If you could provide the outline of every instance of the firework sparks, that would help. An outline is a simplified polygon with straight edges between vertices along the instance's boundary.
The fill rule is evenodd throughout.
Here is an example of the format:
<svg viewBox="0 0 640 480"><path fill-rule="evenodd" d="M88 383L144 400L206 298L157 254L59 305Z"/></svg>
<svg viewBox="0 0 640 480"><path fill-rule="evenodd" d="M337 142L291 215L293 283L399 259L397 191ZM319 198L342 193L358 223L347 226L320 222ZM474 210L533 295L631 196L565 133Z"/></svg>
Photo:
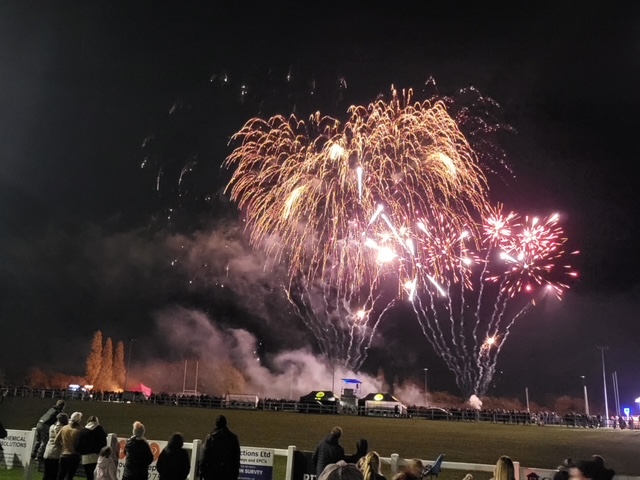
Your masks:
<svg viewBox="0 0 640 480"><path fill-rule="evenodd" d="M394 90L391 101L351 107L349 120L343 124L335 119L314 114L307 123L292 117L277 116L267 120L251 119L232 139L241 143L227 159L227 166L237 167L227 188L246 216L253 245L263 247L266 239L275 235L281 240L267 246L268 253L279 259L286 250L292 276L302 272L357 285L368 283L375 277L370 259L360 254L343 258L345 241L363 234L381 211L379 205L384 205L385 217L397 219L414 218L418 211L427 221L437 215L458 228L471 223L472 213L486 208L486 180L469 145L441 103L411 103L411 93L406 94L404 103ZM333 272L334 259L346 260L343 269L349 272L337 280ZM318 247L309 248L310 240Z"/></svg>
<svg viewBox="0 0 640 480"><path fill-rule="evenodd" d="M549 292L559 298L568 287L568 279L577 277L577 273L564 261L569 254L563 249L566 239L559 224L559 216L555 214L543 219L536 217L522 217L512 212L504 216L499 207L487 213L479 230L484 232L480 248L475 250L466 246L467 235L456 235L455 231L443 230L437 226L423 225L419 228L431 246L426 262L439 251L449 260L447 269L440 269L439 282L428 276L435 292L426 289L423 296L417 295L413 305L424 334L435 350L455 375L459 388L466 394L484 394L493 377L499 353L517 319L525 315L534 304ZM462 260L456 273L454 258Z"/></svg>
<svg viewBox="0 0 640 480"><path fill-rule="evenodd" d="M330 286L343 301L362 289L375 290L386 274L400 267L405 278L416 278L421 256L413 236L416 217L431 223L435 218L459 230L475 225L472 217L487 208L487 182L471 148L442 102L412 102L412 91L404 92L401 97L393 88L390 102L380 100L366 106L354 106L349 109L349 119L344 123L317 113L305 122L293 116L250 120L232 139L240 144L227 159L226 166L236 168L226 189L245 214L251 243L256 247L265 248L271 257L286 260L291 280Z"/></svg>
<svg viewBox="0 0 640 480"><path fill-rule="evenodd" d="M240 144L227 159L226 166L236 168L226 189L245 215L251 243L288 266L290 281L285 291L296 312L316 336L321 352L355 371L361 366L379 323L399 298L411 302L426 338L456 376L459 388L466 394L483 394L492 378L498 356L512 325L532 307L541 290L559 296L569 286L565 278L577 275L564 262L564 238L557 213L545 218L521 216L488 206L486 179L470 146L442 102L411 103L411 91L400 97L393 89L391 101L351 107L346 123L317 113L304 122L293 116L250 120L232 139ZM395 293L385 291L384 284L396 283Z"/></svg>
<svg viewBox="0 0 640 480"><path fill-rule="evenodd" d="M566 255L562 247L566 240L559 225L559 215L555 213L541 221L538 217L525 217L524 222L519 222L516 214L512 213L506 218L515 223L508 228L502 226L499 236L492 232L490 225L486 225L484 230L487 235L485 241L495 243L501 250L500 257L504 262L506 268L504 272L488 279L496 281L504 276L504 284L508 295L512 296L522 291L530 292L539 286L547 286L556 296L560 297L562 293L568 286L558 275L550 276L551 271L561 270L570 277L574 277L578 274L568 266L558 267L558 261Z"/></svg>

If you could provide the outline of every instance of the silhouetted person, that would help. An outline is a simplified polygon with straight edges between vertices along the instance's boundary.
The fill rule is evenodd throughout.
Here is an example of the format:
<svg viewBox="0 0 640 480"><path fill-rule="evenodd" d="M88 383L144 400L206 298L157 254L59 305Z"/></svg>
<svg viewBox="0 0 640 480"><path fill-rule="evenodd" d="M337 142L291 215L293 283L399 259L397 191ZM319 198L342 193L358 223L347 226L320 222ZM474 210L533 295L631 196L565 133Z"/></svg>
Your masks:
<svg viewBox="0 0 640 480"><path fill-rule="evenodd" d="M365 439L360 439L356 444L356 450L355 454L351 455L345 455L344 459L346 463L353 463L357 464L359 460L367 455L368 451L368 441Z"/></svg>
<svg viewBox="0 0 640 480"><path fill-rule="evenodd" d="M327 465L336 463L344 459L345 455L343 447L339 444L339 440L342 434L342 429L336 425L327 437L318 444L312 456L312 460L316 468L316 475L319 477L322 472Z"/></svg>
<svg viewBox="0 0 640 480"><path fill-rule="evenodd" d="M38 421L36 427L36 436L31 456L31 458L40 460L43 459L45 447L49 439L49 431L51 426L57 422L57 415L63 411L66 405L64 400L58 400L55 404L46 411Z"/></svg>
<svg viewBox="0 0 640 480"><path fill-rule="evenodd" d="M162 451L159 456L156 466L159 476L159 480L185 480L190 472L190 460L187 450L183 448L184 442L184 438L180 433L176 432L171 435L167 445Z"/></svg>
<svg viewBox="0 0 640 480"><path fill-rule="evenodd" d="M515 467L513 462L511 458L505 455L499 457L494 470L494 476L491 480L515 480Z"/></svg>
<svg viewBox="0 0 640 480"><path fill-rule="evenodd" d="M82 416L82 412L74 412L71 416L68 424L62 427L56 436L54 442L56 446L61 446L62 450L59 462L59 467L57 480L72 480L75 475L77 468L80 463L81 458L76 449L77 439L82 428L81 424Z"/></svg>
<svg viewBox="0 0 640 480"><path fill-rule="evenodd" d="M596 462L590 460L588 461L580 461L570 468L570 475L571 479L578 480L583 480L588 479L597 480L598 478L597 473L599 468Z"/></svg>
<svg viewBox="0 0 640 480"><path fill-rule="evenodd" d="M599 480L612 480L613 476L615 475L615 471L611 469L606 468L604 464L604 459L601 455L597 455L597 454L592 456L591 460L595 463L596 467L596 475Z"/></svg>
<svg viewBox="0 0 640 480"><path fill-rule="evenodd" d="M570 476L570 468L575 464L571 458L565 458L562 462L558 467L558 471L554 475L553 480L569 480Z"/></svg>
<svg viewBox="0 0 640 480"><path fill-rule="evenodd" d="M145 427L141 422L137 421L133 423L133 436L127 442L125 448L126 457L122 480L148 480L148 470L149 466L153 461L153 455L148 442L144 437L145 431Z"/></svg>
<svg viewBox="0 0 640 480"><path fill-rule="evenodd" d="M44 473L43 480L56 480L59 469L59 462L62 452L62 445L60 444L56 445L55 440L57 435L64 426L68 424L69 420L68 415L62 412L57 415L57 421L50 427L49 436L49 440L46 445L44 453Z"/></svg>
<svg viewBox="0 0 640 480"><path fill-rule="evenodd" d="M0 439L3 439L7 437L8 435L8 433L4 426L3 426L1 422L0 423ZM4 450L3 449L1 442L0 445L0 452Z"/></svg>
<svg viewBox="0 0 640 480"><path fill-rule="evenodd" d="M227 419L223 414L216 419L215 428L206 438L202 458L200 465L200 477L205 480L237 480L239 474L240 462L240 447L238 437L227 428Z"/></svg>
<svg viewBox="0 0 640 480"><path fill-rule="evenodd" d="M81 457L81 462L88 480L93 480L93 476L101 449L107 445L107 434L103 427L100 425L97 417L92 415L88 419L86 424L79 434L76 448Z"/></svg>

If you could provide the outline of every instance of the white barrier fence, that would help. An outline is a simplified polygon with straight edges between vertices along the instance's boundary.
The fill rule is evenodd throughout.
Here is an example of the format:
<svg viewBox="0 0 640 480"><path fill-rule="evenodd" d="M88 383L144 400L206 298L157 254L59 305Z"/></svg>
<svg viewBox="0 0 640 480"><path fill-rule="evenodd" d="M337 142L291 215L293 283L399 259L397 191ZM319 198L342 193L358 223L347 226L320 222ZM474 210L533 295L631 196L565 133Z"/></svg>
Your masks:
<svg viewBox="0 0 640 480"><path fill-rule="evenodd" d="M240 480L272 480L275 457L286 457L285 480L316 480L316 474L308 471L302 472L295 469L296 453L303 453L308 457L311 452L299 452L295 446L290 446L286 449L273 449L242 446ZM35 437L35 428L31 430L8 430L8 437L0 441L3 448L0 452L0 469L24 468L24 480L36 480L37 462L31 460L31 453ZM556 470L522 466L515 460L516 480L552 480ZM461 477L467 472L486 472L493 474L494 464L478 464L443 461L442 469L462 471ZM118 437L114 434L108 434L108 444L114 447L114 458L118 466L118 478L121 479L125 460L124 447L127 439ZM184 448L189 451L191 466L188 480L197 480L197 461L201 455L203 447L203 441L196 438L193 442L184 444ZM167 441L149 440L155 460L149 467L149 480L157 480L156 462L161 451L166 445ZM408 461L397 454L392 454L391 457L381 457L383 464L388 465L392 475L402 470ZM640 476L631 476L615 475L614 480L640 480ZM432 464L435 460L424 459L424 464Z"/></svg>

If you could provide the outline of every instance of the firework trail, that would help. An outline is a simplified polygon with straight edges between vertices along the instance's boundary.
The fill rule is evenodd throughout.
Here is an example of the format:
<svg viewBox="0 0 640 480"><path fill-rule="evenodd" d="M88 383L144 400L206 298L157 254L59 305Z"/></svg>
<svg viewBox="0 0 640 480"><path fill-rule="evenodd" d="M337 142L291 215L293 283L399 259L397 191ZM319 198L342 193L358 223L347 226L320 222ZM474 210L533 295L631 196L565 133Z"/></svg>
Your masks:
<svg viewBox="0 0 640 480"><path fill-rule="evenodd" d="M393 302L381 291L386 278L395 284L396 297L415 294L418 279L427 275L415 233L418 218L423 226L446 225L458 230L469 229L474 233L474 217L487 208L487 182L471 147L442 102L412 102L411 90L400 95L393 89L390 102L379 100L367 106L351 106L346 123L315 113L306 122L293 116L250 120L232 139L239 144L227 159L226 166L236 168L226 189L243 212L252 244L288 266L290 283L286 290L291 303L317 337L323 352L354 370L361 366L378 324ZM446 256L433 255L428 264L433 286L450 267Z"/></svg>
<svg viewBox="0 0 640 480"><path fill-rule="evenodd" d="M498 357L514 323L528 312L543 295L553 294L559 298L568 287L568 280L578 276L565 261L568 255L563 248L566 240L558 223L559 217L556 213L544 219L533 217L521 218L513 212L505 215L499 206L483 217L482 240L479 250L467 246L468 236L461 237L454 228L443 238L458 238L457 246L440 250L444 256L450 256L449 267L438 279L438 288L427 288L411 302L423 332L434 349L455 375L458 387L466 395L481 395L485 393L493 377Z"/></svg>

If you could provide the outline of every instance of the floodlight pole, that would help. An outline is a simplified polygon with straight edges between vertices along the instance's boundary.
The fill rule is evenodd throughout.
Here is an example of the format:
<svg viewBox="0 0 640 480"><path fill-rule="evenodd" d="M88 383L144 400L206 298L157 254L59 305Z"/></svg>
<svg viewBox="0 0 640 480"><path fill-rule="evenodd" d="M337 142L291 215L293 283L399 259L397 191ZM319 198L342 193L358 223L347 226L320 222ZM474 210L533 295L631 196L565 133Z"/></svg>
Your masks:
<svg viewBox="0 0 640 480"><path fill-rule="evenodd" d="M589 404L588 399L587 388L584 374L579 377L582 379L584 396L585 408L585 412L587 416L590 416Z"/></svg>
<svg viewBox="0 0 640 480"><path fill-rule="evenodd" d="M331 391L335 394L335 360L333 360L332 363L332 387Z"/></svg>
<svg viewBox="0 0 640 480"><path fill-rule="evenodd" d="M290 382L290 394L289 399L292 400L293 400L293 394L292 396L293 386L293 381L294 377L293 372L293 366L291 367Z"/></svg>
<svg viewBox="0 0 640 480"><path fill-rule="evenodd" d="M424 393L425 407L428 406L427 395L428 390L427 389L427 376L428 368L423 368L424 372Z"/></svg>
<svg viewBox="0 0 640 480"><path fill-rule="evenodd" d="M137 340L134 338L130 338L129 341L130 341L130 345L128 355L127 370L126 368L124 387L124 391L127 391L128 380L130 365L132 349L132 343Z"/></svg>
<svg viewBox="0 0 640 480"><path fill-rule="evenodd" d="M608 405L607 390L606 379L605 362L604 351L609 348L606 346L596 346L601 352L602 365L603 385L604 396L605 410L605 425L608 426L609 422L609 412Z"/></svg>
<svg viewBox="0 0 640 480"><path fill-rule="evenodd" d="M614 392L614 398L615 402L616 414L619 418L621 415L620 401L619 392L618 381L617 376L617 372L613 372L612 377L612 381Z"/></svg>

